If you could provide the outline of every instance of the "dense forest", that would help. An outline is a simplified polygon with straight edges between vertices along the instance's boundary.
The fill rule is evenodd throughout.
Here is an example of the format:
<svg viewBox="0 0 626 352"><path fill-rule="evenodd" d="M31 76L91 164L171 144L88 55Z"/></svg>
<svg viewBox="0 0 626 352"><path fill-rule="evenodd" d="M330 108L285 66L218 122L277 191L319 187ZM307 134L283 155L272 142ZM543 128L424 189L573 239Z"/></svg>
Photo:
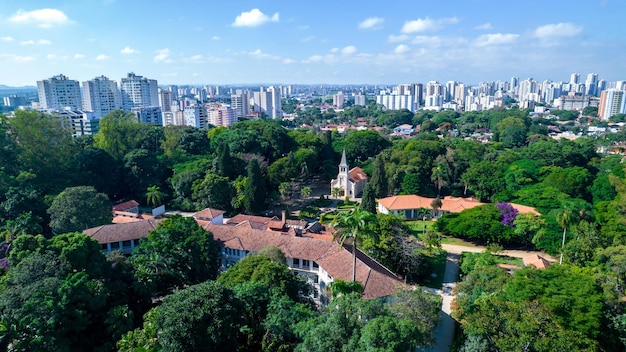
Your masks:
<svg viewBox="0 0 626 352"><path fill-rule="evenodd" d="M364 301L349 293L335 299L332 308L317 312L307 298L306 287L290 273L277 253L253 255L218 277L216 244L198 226L182 217L171 217L151 233L130 259L120 255L103 256L97 243L78 232L111 221L111 202L135 199L144 204L194 212L210 206L232 213L258 214L311 180L328 181L336 175L340 152L345 149L350 165L360 166L372 177L367 190L376 198L399 194L416 194L429 197L474 196L487 205L458 213L446 214L434 225L441 234L505 246L542 250L563 257L563 264L544 271L525 269L510 275L494 266L491 256L465 259L456 310L465 338L459 345L464 350L550 350L563 342L563 350L624 350L626 316L623 312L626 246L626 176L621 155L598 154L599 147L625 140L623 133L555 140L547 135L553 129L584 132L589 123L576 123L567 113L555 120L529 117L528 111L512 108L469 113L386 111L372 105L335 113L314 108L299 112L294 122L256 120L203 130L180 126L152 126L138 123L132 115L116 112L101 119L99 132L93 136L72 137L65 120L35 111L17 111L13 117L0 116L0 231L4 235L0 255L0 345L14 350L55 351L122 350L126 351L199 350L200 346L263 351L370 350L400 351L431 343L433 323L437 318L438 300L420 291L400 292L392 304ZM411 259L398 261L407 232L400 219L378 216L376 238L363 238L362 249L405 277L419 269ZM358 123L358 118L383 127L383 134L370 129L340 133L320 128L331 122ZM419 126L419 134L410 138L388 137L385 132L402 123ZM514 213L508 202L535 207L541 216ZM491 141L484 144L477 136L489 134Z"/></svg>

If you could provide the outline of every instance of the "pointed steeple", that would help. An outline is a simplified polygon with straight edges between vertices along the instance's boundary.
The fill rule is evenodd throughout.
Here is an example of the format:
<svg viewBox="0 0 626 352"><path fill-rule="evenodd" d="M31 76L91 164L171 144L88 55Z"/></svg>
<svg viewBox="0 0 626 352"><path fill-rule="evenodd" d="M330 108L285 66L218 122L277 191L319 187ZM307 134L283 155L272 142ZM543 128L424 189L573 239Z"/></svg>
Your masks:
<svg viewBox="0 0 626 352"><path fill-rule="evenodd" d="M341 161L339 165L340 167L344 166L346 168L348 167L346 155L345 149L343 149Z"/></svg>

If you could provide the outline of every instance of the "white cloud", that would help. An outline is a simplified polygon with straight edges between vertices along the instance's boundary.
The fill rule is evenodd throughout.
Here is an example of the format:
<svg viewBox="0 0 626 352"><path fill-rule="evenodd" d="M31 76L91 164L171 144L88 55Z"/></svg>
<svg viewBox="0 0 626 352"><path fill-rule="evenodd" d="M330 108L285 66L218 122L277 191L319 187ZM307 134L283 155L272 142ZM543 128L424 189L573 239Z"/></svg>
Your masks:
<svg viewBox="0 0 626 352"><path fill-rule="evenodd" d="M29 45L33 45L36 43L32 40L28 40L20 42L20 45L24 46Z"/></svg>
<svg viewBox="0 0 626 352"><path fill-rule="evenodd" d="M96 57L97 62L98 61L101 61L109 59L109 56L102 54L101 54Z"/></svg>
<svg viewBox="0 0 626 352"><path fill-rule="evenodd" d="M350 45L341 49L341 53L344 55L351 55L357 53L357 51L358 51L356 47L352 45Z"/></svg>
<svg viewBox="0 0 626 352"><path fill-rule="evenodd" d="M47 57L45 58L49 59L53 59L57 58L56 54L49 54L45 56Z"/></svg>
<svg viewBox="0 0 626 352"><path fill-rule="evenodd" d="M315 40L315 36L309 36L304 38L303 38L299 41L304 42L309 42L313 40L314 38Z"/></svg>
<svg viewBox="0 0 626 352"><path fill-rule="evenodd" d="M397 48L394 49L394 53L399 54L403 54L409 52L410 50L409 46L404 44L401 44L395 47Z"/></svg>
<svg viewBox="0 0 626 352"><path fill-rule="evenodd" d="M163 62L167 63L172 61L169 58L170 52L171 51L167 48L159 50L156 51L157 55L154 57L153 61L156 62Z"/></svg>
<svg viewBox="0 0 626 352"><path fill-rule="evenodd" d="M48 40L44 39L39 39L37 43L41 45L48 45L52 44L52 42Z"/></svg>
<svg viewBox="0 0 626 352"><path fill-rule="evenodd" d="M131 54L138 54L139 52L139 51L129 47L130 46L125 46L120 52L120 53L128 55Z"/></svg>
<svg viewBox="0 0 626 352"><path fill-rule="evenodd" d="M290 58L286 58L282 60L282 63L285 64L292 64L296 62L296 61Z"/></svg>
<svg viewBox="0 0 626 352"><path fill-rule="evenodd" d="M324 57L320 55L315 55L311 56L307 59L302 62L306 63L312 63L319 62L323 61Z"/></svg>
<svg viewBox="0 0 626 352"><path fill-rule="evenodd" d="M443 41L440 37L436 36L417 36L412 39L411 43L414 44L431 47L437 47L441 46Z"/></svg>
<svg viewBox="0 0 626 352"><path fill-rule="evenodd" d="M68 18L61 10L49 8L39 9L40 10L26 11L20 10L8 19L10 20L8 21L19 24L34 24L42 28L50 28L54 26L68 24L72 22Z"/></svg>
<svg viewBox="0 0 626 352"><path fill-rule="evenodd" d="M390 43L401 42L408 40L410 37L410 36L405 34L402 34L398 35L390 35L388 36L388 40Z"/></svg>
<svg viewBox="0 0 626 352"><path fill-rule="evenodd" d="M221 37L220 37L216 35L213 35L211 39L215 41L220 40L221 40Z"/></svg>
<svg viewBox="0 0 626 352"><path fill-rule="evenodd" d="M76 59L82 59L86 56L83 54L78 53L73 56Z"/></svg>
<svg viewBox="0 0 626 352"><path fill-rule="evenodd" d="M557 24L550 24L539 27L533 32L534 36L542 40L550 40L558 38L563 38L574 37L580 34L583 30L583 26L578 26L572 23L559 23Z"/></svg>
<svg viewBox="0 0 626 352"><path fill-rule="evenodd" d="M490 24L492 23L487 22L479 25L473 28L476 30L489 30L493 28L494 27Z"/></svg>
<svg viewBox="0 0 626 352"><path fill-rule="evenodd" d="M446 18L436 20L426 17L426 18L410 21L406 21L403 26L401 30L402 33L413 33L429 31L434 31L443 28L445 25L458 23L458 19L456 17Z"/></svg>
<svg viewBox="0 0 626 352"><path fill-rule="evenodd" d="M255 8L247 12L243 12L235 18L235 21L231 25L234 27L255 27L264 24L268 22L279 22L279 13L275 13L270 17L266 15L257 8Z"/></svg>
<svg viewBox="0 0 626 352"><path fill-rule="evenodd" d="M384 19L382 18L376 17L372 17L364 20L358 24L358 28L361 29L377 29L382 28L382 24L384 23Z"/></svg>
<svg viewBox="0 0 626 352"><path fill-rule="evenodd" d="M332 53L335 53L339 51L339 48L333 48L329 51Z"/></svg>
<svg viewBox="0 0 626 352"><path fill-rule="evenodd" d="M10 42L14 40L14 38L10 36L2 36L4 37L0 37L0 41L5 42Z"/></svg>
<svg viewBox="0 0 626 352"><path fill-rule="evenodd" d="M510 34L496 33L494 34L487 34L479 36L476 40L475 43L476 46L481 47L496 45L509 44L515 43L519 35L517 34Z"/></svg>
<svg viewBox="0 0 626 352"><path fill-rule="evenodd" d="M3 57L8 58L14 61L19 63L30 62L34 61L37 59L33 56L22 56L11 54L0 54L0 57Z"/></svg>

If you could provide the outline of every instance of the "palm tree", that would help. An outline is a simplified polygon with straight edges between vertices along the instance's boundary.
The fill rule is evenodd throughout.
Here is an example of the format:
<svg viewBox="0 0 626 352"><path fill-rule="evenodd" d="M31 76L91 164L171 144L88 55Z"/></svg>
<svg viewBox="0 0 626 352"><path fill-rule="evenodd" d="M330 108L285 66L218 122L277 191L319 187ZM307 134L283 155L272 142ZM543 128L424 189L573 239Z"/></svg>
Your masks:
<svg viewBox="0 0 626 352"><path fill-rule="evenodd" d="M430 204L433 210L433 217L435 217L438 215L438 211L441 207L442 205L442 201L438 195Z"/></svg>
<svg viewBox="0 0 626 352"><path fill-rule="evenodd" d="M283 183L280 183L278 189L282 199L283 199L283 201L287 199L287 194L290 189L290 187L289 183L285 182L281 182Z"/></svg>
<svg viewBox="0 0 626 352"><path fill-rule="evenodd" d="M312 190L311 191L311 187L307 186L302 187L302 188L300 192L303 199L307 199L311 194Z"/></svg>
<svg viewBox="0 0 626 352"><path fill-rule="evenodd" d="M353 212L349 213L346 212L338 214L334 221L332 222L331 226L338 228L334 235L334 239L339 241L340 245L343 245L348 238L352 239L353 269L352 282L356 281L356 256L358 237L368 234L368 225L372 222L376 222L376 217L374 214L367 211L356 208Z"/></svg>
<svg viewBox="0 0 626 352"><path fill-rule="evenodd" d="M331 196L335 198L336 202L341 192L341 188L337 187L335 187L331 189Z"/></svg>
<svg viewBox="0 0 626 352"><path fill-rule="evenodd" d="M442 187L447 186L447 182L445 178L445 171L441 163L438 163L432 170L431 179L437 188L438 192L438 196L440 196Z"/></svg>
<svg viewBox="0 0 626 352"><path fill-rule="evenodd" d="M146 198L147 202L149 205L156 206L161 205L164 194L165 193L161 192L159 187L155 185L154 185L147 188Z"/></svg>
<svg viewBox="0 0 626 352"><path fill-rule="evenodd" d="M575 214L572 210L568 208L563 208L557 215L557 220L559 224L563 229L562 245L560 257L559 264L562 264L565 241L567 228L574 222L574 218Z"/></svg>

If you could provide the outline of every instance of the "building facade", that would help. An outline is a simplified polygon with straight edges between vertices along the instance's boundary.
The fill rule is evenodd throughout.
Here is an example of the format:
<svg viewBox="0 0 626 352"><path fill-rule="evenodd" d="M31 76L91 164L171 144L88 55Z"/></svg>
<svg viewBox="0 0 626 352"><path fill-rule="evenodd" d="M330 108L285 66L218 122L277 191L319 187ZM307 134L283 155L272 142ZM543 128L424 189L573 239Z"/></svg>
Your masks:
<svg viewBox="0 0 626 352"><path fill-rule="evenodd" d="M338 174L336 179L331 180L330 187L331 191L335 188L339 188L342 196L347 196L351 198L355 198L361 195L364 187L368 180L368 178L361 168L356 167L349 169L346 156L344 149L338 169Z"/></svg>
<svg viewBox="0 0 626 352"><path fill-rule="evenodd" d="M74 80L68 79L65 75L60 74L49 79L40 81L37 81L37 85L40 107L43 109L59 111L67 109L76 111L82 109L81 95L79 82Z"/></svg>
<svg viewBox="0 0 626 352"><path fill-rule="evenodd" d="M101 117L111 112L121 108L120 95L116 81L109 80L106 76L95 77L93 80L83 82L83 110L94 113L97 118Z"/></svg>
<svg viewBox="0 0 626 352"><path fill-rule="evenodd" d="M158 90L157 81L137 75L131 72L126 77L121 79L120 86L122 110L130 112L132 108L155 107L159 107Z"/></svg>

